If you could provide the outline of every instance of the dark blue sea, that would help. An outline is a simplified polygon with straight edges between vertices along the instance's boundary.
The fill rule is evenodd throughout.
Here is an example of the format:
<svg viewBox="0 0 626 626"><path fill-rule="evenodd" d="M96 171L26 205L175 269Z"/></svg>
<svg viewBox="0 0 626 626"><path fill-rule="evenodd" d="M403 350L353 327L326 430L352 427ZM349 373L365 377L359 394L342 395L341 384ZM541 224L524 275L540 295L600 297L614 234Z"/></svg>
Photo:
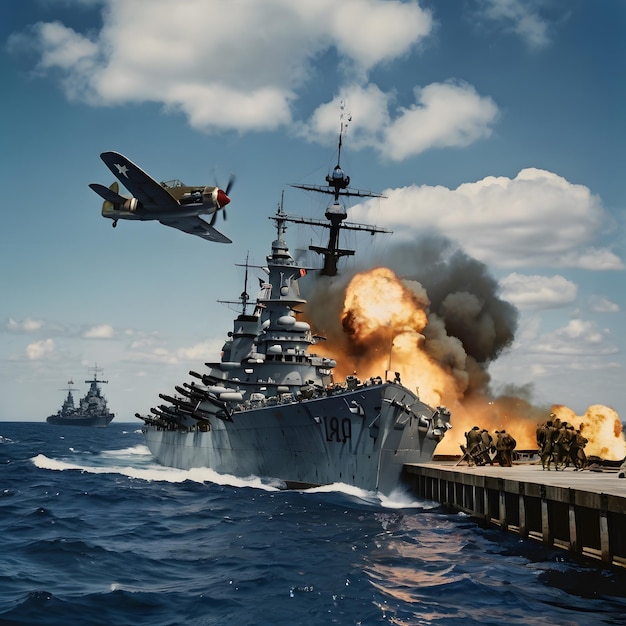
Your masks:
<svg viewBox="0 0 626 626"><path fill-rule="evenodd" d="M494 529L483 529L461 514L452 514L435 504L401 492L391 498L340 486L304 491L281 491L254 478L243 480L219 476L207 470L181 471L158 466L150 456L137 425L113 422L107 429L50 426L44 423L0 423L0 625L24 625L266 625L389 624L400 625L626 624L626 572L572 560L566 552L545 550L540 545Z"/></svg>

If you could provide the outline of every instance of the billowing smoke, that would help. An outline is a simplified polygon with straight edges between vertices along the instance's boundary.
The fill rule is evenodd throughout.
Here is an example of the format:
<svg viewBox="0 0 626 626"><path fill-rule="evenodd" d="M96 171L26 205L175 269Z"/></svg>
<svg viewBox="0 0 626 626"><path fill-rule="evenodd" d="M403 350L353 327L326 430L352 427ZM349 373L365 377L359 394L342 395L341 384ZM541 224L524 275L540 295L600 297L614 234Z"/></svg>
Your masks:
<svg viewBox="0 0 626 626"><path fill-rule="evenodd" d="M423 238L412 245L405 244L391 249L384 258L374 260L373 264L390 268L413 294L418 308L425 310L428 320L424 327L415 330L423 334L423 350L435 361L456 378L456 386L462 397L477 393L489 393L487 366L513 341L518 322L518 312L514 306L498 297L498 282L491 276L484 264L470 257L445 238L431 236ZM354 360L357 369L359 357L364 350L384 351L389 346L390 336L398 332L391 321L386 323L391 327L389 333L379 335L373 346L371 339L366 346L355 340L354 335L346 331L346 320L342 320L347 287L356 271L331 278L319 277L308 295L307 318L320 333L328 338L330 345L337 346L342 354ZM396 297L391 291L386 296L391 299Z"/></svg>
<svg viewBox="0 0 626 626"><path fill-rule="evenodd" d="M479 364L487 364L498 356L503 349L512 343L518 324L518 311L514 306L500 298L498 283L489 273L484 264L470 257L445 238L431 236L411 245L405 245L392 250L385 263L402 278L419 282L426 292L430 301L429 312L443 321L447 335L456 337L460 340L467 355Z"/></svg>
<svg viewBox="0 0 626 626"><path fill-rule="evenodd" d="M316 332L327 339L319 351L337 359L336 374L340 377L357 372L361 378L384 375L391 379L395 371L402 371L402 383L416 391L430 405L446 404L452 411L454 427L437 449L440 454L458 453L465 432L475 425L492 430L506 428L518 440L518 449L536 449L535 429L557 406L536 407L531 400L531 388L508 386L496 394L490 385L489 364L513 342L518 323L518 312L514 306L500 298L498 284L483 263L471 258L451 242L441 237L430 237L391 249L384 258L372 260L368 266L330 278L321 276L308 285L306 317ZM620 421L609 408L596 405L579 418L567 408L569 420L588 434L590 452L599 450L613 458L622 458L626 453L626 440L613 426Z"/></svg>

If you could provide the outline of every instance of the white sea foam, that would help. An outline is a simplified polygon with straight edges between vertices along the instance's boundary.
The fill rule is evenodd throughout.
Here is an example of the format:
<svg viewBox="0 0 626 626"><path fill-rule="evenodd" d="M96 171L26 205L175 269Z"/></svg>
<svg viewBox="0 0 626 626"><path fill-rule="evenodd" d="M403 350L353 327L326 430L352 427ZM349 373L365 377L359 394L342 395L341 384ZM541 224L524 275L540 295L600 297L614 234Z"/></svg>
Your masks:
<svg viewBox="0 0 626 626"><path fill-rule="evenodd" d="M141 444L137 444L137 445L127 448L115 450L105 450L101 452L101 456L115 457L134 456L152 456L150 451L146 445Z"/></svg>
<svg viewBox="0 0 626 626"><path fill-rule="evenodd" d="M279 487L265 483L259 477L240 478L218 473L208 468L195 468L188 470L183 470L162 466L155 463L143 464L139 466L110 464L102 465L96 465L89 463L78 464L51 458L41 454L31 459L37 468L56 471L75 470L86 473L101 474L117 474L150 482L157 481L176 483L181 483L188 480L200 483L212 483L237 487L249 487L273 491L277 491ZM146 456L142 444L124 450L108 451L110 457L121 456L121 453L141 458Z"/></svg>
<svg viewBox="0 0 626 626"><path fill-rule="evenodd" d="M150 482L160 481L174 483L181 483L188 480L199 483L208 483L239 488L253 488L268 491L281 491L285 484L278 480L268 480L253 476L242 478L227 474L221 474L209 468L195 468L184 470L163 466L153 461L149 449L143 443L131 447L117 450L106 450L96 457L91 456L83 463L72 462L51 458L41 454L32 459L33 464L42 469L57 471L74 470L96 474L117 474ZM302 490L302 493L340 493L364 503L389 509L423 508L433 508L439 505L435 502L416 500L409 492L399 488L388 496L344 483L335 483Z"/></svg>
<svg viewBox="0 0 626 626"><path fill-rule="evenodd" d="M380 503L384 508L393 509L419 508L424 509L432 509L440 506L437 502L425 500L416 500L413 494L401 487L395 489L387 496L379 494L380 499Z"/></svg>
<svg viewBox="0 0 626 626"><path fill-rule="evenodd" d="M315 487L305 490L304 493L330 493L334 492L341 493L366 503L390 509L396 509L417 508L428 509L437 507L439 503L421 500L416 500L412 494L400 487L394 490L387 496L378 492L365 490L354 486L343 483L334 483L332 484Z"/></svg>

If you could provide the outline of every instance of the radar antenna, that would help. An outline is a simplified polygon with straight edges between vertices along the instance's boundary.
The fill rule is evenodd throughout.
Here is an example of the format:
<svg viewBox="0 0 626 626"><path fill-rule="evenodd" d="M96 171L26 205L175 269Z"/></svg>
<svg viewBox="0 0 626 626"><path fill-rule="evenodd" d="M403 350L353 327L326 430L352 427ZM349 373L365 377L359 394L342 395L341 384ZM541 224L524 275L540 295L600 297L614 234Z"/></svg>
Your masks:
<svg viewBox="0 0 626 626"><path fill-rule="evenodd" d="M327 186L300 184L292 184L291 186L299 189L333 195L335 200L327 207L325 213L326 221L295 216L285 215L282 211L282 201L278 213L281 223L285 221L322 227L330 229L327 247L312 246L308 248L324 257L323 266L320 271L321 275L334 276L338 273L338 262L341 257L354 255L354 250L339 248L339 236L341 230L366 231L373 235L377 233L391 233L391 230L371 225L347 222L347 209L340 198L351 197L386 197L381 194L365 190L353 189L349 187L350 177L345 174L340 162L343 136L352 120L352 115L344 113L345 105L343 99L340 104L340 129L338 141L338 155L337 164L331 173L326 178ZM275 216L269 219L277 219Z"/></svg>

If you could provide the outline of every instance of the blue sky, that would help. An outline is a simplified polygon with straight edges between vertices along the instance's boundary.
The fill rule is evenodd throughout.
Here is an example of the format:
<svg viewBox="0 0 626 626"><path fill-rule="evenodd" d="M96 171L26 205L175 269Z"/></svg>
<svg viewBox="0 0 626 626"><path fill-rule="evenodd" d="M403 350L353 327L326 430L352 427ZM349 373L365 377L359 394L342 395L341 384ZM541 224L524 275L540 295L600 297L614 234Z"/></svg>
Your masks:
<svg viewBox="0 0 626 626"><path fill-rule="evenodd" d="M13 0L0 5L3 165L3 227L0 231L0 420L40 420L58 409L69 377L84 391L94 363L104 368L110 407L122 421L159 403L158 392L168 393L204 362L216 358L234 313L216 300L237 298L242 286L241 264L249 251L251 262L262 264L274 232L270 220L284 189L287 212L322 217L319 202L288 183L320 183L335 161L341 99L351 115L342 159L355 187L383 191L388 198L351 207L352 221L371 221L394 230L394 235L352 241L366 258L374 251L381 259L396 242L415 246L424 235L442 237L484 266L498 282L500 296L520 310L514 342L488 367L494 389L513 384L531 390L533 402L565 404L581 415L590 405L603 404L626 416L624 234L626 96L624 80L626 2L615 0L470 0L462 2L292 1L152 0L150 4L136 0ZM106 150L121 151L158 180L178 178L190 184L226 184L231 171L237 174L226 219L217 225L235 243L213 244L154 223L121 222L115 230L100 214L101 202L87 184L113 182L98 154ZM308 245L316 234L294 225L287 235L292 248Z"/></svg>

